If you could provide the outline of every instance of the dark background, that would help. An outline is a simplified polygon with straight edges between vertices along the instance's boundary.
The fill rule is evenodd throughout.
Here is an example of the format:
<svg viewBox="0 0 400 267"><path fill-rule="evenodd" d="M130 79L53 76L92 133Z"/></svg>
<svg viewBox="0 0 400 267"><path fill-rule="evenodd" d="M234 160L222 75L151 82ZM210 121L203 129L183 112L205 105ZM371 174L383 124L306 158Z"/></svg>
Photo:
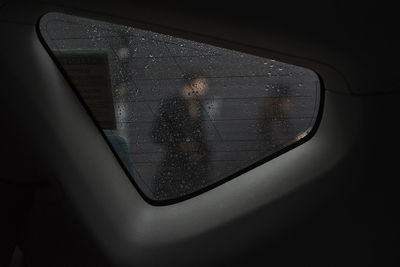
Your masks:
<svg viewBox="0 0 400 267"><path fill-rule="evenodd" d="M288 36L297 40L299 44L317 43L327 48L319 54L327 61L338 53L347 55L352 67L346 70L346 64L335 65L345 76L352 96L368 98L370 102L367 119L361 123L365 133L354 145L355 149L351 159L354 165L341 166L341 173L351 172L357 164L359 172L348 181L346 192L335 192L335 197L311 214L293 210L299 214L300 222L288 229L276 233L276 238L268 241L262 239L239 255L220 256L230 259L229 266L398 266L399 239L398 190L398 155L399 144L396 129L399 113L397 101L391 101L379 111L373 108L374 98L393 93L393 100L399 94L398 68L399 53L398 22L397 8L381 1L372 2L350 3L346 1L278 2L259 4L248 2L236 2L220 4L207 2L185 3L137 3L143 10L154 10L154 14L143 12L143 16L161 13L172 21L177 15L193 18L186 22L196 30L200 22L210 23L209 30L215 30L215 25L227 30L220 33L235 36L235 31L256 33L273 32L280 36ZM5 91L7 84L2 84L2 124L5 129L1 131L2 145L2 168L0 194L1 202L1 250L4 254L3 262L7 262L17 240L22 250L30 251L31 254L24 254L27 266L55 266L61 262L67 266L100 266L102 257L92 240L79 230L79 226L64 203L56 185L49 185L46 165L41 162L24 131L21 122L13 120L10 104ZM13 74L2 64L2 78ZM243 42L257 44L257 37L246 39L243 33ZM3 13L4 21L13 20ZM20 106L26 101L21 98ZM106 4L96 3L100 7Z"/></svg>

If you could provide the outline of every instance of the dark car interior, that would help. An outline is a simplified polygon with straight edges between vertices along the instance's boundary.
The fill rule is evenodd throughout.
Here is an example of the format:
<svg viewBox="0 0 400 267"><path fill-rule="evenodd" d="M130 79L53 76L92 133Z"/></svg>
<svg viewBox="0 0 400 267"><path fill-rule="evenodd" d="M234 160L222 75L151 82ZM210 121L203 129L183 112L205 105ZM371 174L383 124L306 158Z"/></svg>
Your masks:
<svg viewBox="0 0 400 267"><path fill-rule="evenodd" d="M343 1L309 1L221 2L91 1L37 0L31 1L0 1L1 135L0 202L0 266L11 267L49 266L399 266L400 232L397 155L400 150L398 119L400 99L398 17L395 6L376 1L355 2ZM188 119L201 124L186 128L197 132L177 141L182 157L174 160L176 143L152 135L150 126L157 121L163 127L173 127L178 136L184 127L173 115L177 106ZM271 105L271 99L285 99L276 106L292 108L284 117L275 112L271 124L281 128L273 138L268 135L272 128L261 127L252 111L264 104ZM107 107L116 110L116 114L97 113L90 97L98 96L99 88L106 90ZM77 77L85 72L103 73L90 81L99 83L91 95ZM183 92L195 87L197 96L208 90L203 102L183 94L167 99L167 93L178 88ZM209 180L195 185L191 177L206 175L199 168L205 164ZM202 75L191 79L184 75L185 70L201 70ZM121 109L125 104L133 111L130 118ZM137 89L133 99L129 98L130 87ZM185 175L180 169L196 168ZM131 76L118 77L122 69ZM169 179L157 178L157 171ZM169 107L164 113L158 105ZM198 147L211 154L204 156ZM291 124L284 121L287 114Z"/></svg>

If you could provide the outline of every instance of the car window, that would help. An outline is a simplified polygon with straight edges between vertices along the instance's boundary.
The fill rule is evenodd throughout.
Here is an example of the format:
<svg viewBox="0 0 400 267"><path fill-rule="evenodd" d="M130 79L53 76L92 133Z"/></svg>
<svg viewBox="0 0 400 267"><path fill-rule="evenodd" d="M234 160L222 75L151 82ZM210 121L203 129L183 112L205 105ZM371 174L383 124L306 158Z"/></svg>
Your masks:
<svg viewBox="0 0 400 267"><path fill-rule="evenodd" d="M194 194L235 176L266 161L281 151L303 139L312 129L316 121L320 102L320 82L317 75L311 70L274 60L137 28L58 13L49 13L40 20L39 30L46 44L90 111L134 183L147 199L154 201L177 200Z"/></svg>

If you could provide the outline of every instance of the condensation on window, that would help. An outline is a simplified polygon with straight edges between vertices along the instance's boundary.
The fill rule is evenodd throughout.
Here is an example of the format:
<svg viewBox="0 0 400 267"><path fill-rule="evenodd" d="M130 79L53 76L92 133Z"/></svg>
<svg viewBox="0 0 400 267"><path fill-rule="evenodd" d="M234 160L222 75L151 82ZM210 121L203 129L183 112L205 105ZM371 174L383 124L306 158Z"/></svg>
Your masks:
<svg viewBox="0 0 400 267"><path fill-rule="evenodd" d="M88 107L137 186L149 199L163 201L181 198L229 177L278 152L305 137L315 124L320 101L320 83L317 75L311 70L265 58L136 28L68 15L50 12L42 18L39 26L41 35Z"/></svg>

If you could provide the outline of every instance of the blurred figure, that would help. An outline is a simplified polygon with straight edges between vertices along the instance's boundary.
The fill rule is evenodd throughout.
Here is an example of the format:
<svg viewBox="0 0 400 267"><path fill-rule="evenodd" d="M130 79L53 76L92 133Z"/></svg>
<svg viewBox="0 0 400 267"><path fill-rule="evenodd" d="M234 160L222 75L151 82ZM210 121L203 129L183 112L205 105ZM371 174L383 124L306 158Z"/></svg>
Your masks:
<svg viewBox="0 0 400 267"><path fill-rule="evenodd" d="M207 182L208 168L208 152L206 139L206 135L203 124L203 110L201 106L201 98L205 96L208 90L208 82L204 77L195 75L188 75L184 77L184 84L182 90L175 95L162 101L160 105L158 115L152 133L153 137L157 143L160 143L166 147L166 158L162 163L159 171L155 178L153 185L154 194L157 199L170 199L185 195L205 186Z"/></svg>
<svg viewBox="0 0 400 267"><path fill-rule="evenodd" d="M293 126L287 118L287 114L289 109L292 104L288 97L279 97L274 99L267 99L262 106L260 113L260 119L258 123L260 133L263 137L262 142L266 147L268 149L268 153L274 152L282 146L286 145L288 144L281 142L284 141L286 137L290 135L293 130Z"/></svg>

